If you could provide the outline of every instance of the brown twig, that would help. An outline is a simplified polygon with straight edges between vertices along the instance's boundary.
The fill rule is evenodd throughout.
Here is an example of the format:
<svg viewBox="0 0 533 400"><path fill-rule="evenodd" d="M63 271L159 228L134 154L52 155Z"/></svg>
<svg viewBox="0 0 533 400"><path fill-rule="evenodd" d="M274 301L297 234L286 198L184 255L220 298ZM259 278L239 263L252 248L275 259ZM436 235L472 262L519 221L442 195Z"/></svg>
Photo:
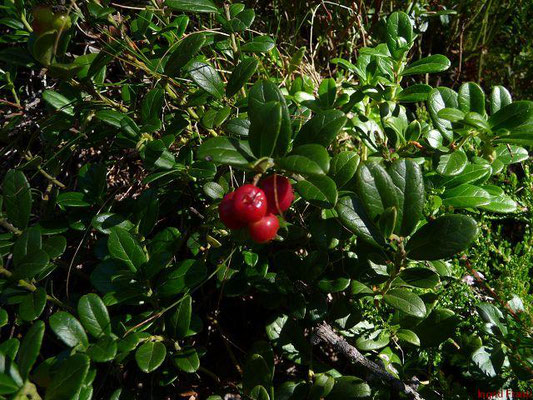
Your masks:
<svg viewBox="0 0 533 400"><path fill-rule="evenodd" d="M335 333L330 325L324 322L322 322L316 327L314 332L317 338L323 342L332 345L337 351L341 353L353 363L360 366L381 379L398 392L404 393L409 399L420 400L424 400L413 387L401 381L386 371L377 364L368 359L353 346L348 343L345 339Z"/></svg>

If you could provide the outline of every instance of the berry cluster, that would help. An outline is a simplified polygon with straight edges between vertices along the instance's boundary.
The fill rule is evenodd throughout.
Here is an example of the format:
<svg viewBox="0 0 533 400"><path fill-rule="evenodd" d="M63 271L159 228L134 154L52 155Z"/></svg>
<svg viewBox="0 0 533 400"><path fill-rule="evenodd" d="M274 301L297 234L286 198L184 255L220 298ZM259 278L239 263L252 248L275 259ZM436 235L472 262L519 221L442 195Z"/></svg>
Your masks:
<svg viewBox="0 0 533 400"><path fill-rule="evenodd" d="M266 178L261 182L259 187L252 184L246 184L240 187L236 190L227 194L223 199L219 206L219 215L221 220L228 229L241 229L247 226L251 239L258 243L266 243L273 239L276 235L279 228L279 222L275 214L281 214L289 208L294 198L292 186L287 178L277 175L273 175Z"/></svg>

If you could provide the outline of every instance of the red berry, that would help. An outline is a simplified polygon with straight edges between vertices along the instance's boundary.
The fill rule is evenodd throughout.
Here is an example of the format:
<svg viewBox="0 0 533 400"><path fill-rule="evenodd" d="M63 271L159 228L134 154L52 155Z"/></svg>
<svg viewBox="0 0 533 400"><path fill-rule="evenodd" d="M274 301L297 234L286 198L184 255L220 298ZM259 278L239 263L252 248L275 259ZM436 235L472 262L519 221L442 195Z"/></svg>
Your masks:
<svg viewBox="0 0 533 400"><path fill-rule="evenodd" d="M242 228L247 224L237 219L234 210L234 200L235 192L231 192L225 195L218 208L220 219L228 229L238 229Z"/></svg>
<svg viewBox="0 0 533 400"><path fill-rule="evenodd" d="M253 184L247 184L240 187L235 191L234 202L234 209L236 218L246 223L249 223L259 221L266 214L267 208L267 200L264 191Z"/></svg>
<svg viewBox="0 0 533 400"><path fill-rule="evenodd" d="M257 243L265 243L270 241L276 237L277 232L279 228L279 222L276 216L272 214L268 214L258 221L250 224L249 227L249 232L251 239Z"/></svg>
<svg viewBox="0 0 533 400"><path fill-rule="evenodd" d="M265 193L267 199L268 205L267 213L280 214L286 211L290 206L294 198L294 194L292 186L287 178L279 175L271 175L261 182L260 186Z"/></svg>

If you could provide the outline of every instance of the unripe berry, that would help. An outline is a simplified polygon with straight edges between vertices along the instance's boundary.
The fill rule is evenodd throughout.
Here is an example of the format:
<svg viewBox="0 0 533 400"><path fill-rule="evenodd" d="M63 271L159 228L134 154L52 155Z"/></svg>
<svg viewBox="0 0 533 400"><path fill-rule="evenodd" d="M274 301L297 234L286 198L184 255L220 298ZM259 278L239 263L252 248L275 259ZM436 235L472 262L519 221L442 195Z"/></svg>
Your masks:
<svg viewBox="0 0 533 400"><path fill-rule="evenodd" d="M54 16L53 25L52 23L53 29L60 31L59 30L65 31L69 29L71 27L72 23L70 16L66 14L58 14Z"/></svg>
<svg viewBox="0 0 533 400"><path fill-rule="evenodd" d="M234 200L235 192L232 192L225 195L218 208L219 214L220 219L227 228L232 229L239 229L243 228L246 224L236 218L234 207Z"/></svg>
<svg viewBox="0 0 533 400"><path fill-rule="evenodd" d="M265 193L267 199L268 205L267 213L280 214L286 211L291 205L294 198L294 194L292 186L287 178L279 175L271 175L263 180L260 185Z"/></svg>
<svg viewBox="0 0 533 400"><path fill-rule="evenodd" d="M235 191L234 200L234 209L236 218L241 221L248 223L259 221L263 217L265 216L267 209L267 200L263 190L252 184L247 184L240 187Z"/></svg>
<svg viewBox="0 0 533 400"><path fill-rule="evenodd" d="M250 236L254 242L259 243L266 243L270 241L276 237L279 226L279 222L276 216L272 214L268 214L258 221L250 224L248 228Z"/></svg>

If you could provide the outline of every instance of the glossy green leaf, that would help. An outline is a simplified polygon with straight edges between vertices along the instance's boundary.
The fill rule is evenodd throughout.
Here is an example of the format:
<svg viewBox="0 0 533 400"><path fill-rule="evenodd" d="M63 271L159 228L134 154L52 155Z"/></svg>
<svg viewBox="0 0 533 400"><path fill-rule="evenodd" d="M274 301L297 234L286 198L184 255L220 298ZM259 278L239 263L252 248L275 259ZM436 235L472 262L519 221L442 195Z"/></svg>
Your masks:
<svg viewBox="0 0 533 400"><path fill-rule="evenodd" d="M457 150L447 154L443 154L438 157L438 162L436 166L436 171L441 175L447 177L454 176L460 174L465 168L468 162L466 154L461 150Z"/></svg>
<svg viewBox="0 0 533 400"><path fill-rule="evenodd" d="M338 188L340 188L348 183L352 179L356 172L359 165L360 159L359 155L355 152L349 151L343 151L335 156L331 161L330 166L329 175L335 182Z"/></svg>
<svg viewBox="0 0 533 400"><path fill-rule="evenodd" d="M42 96L43 96L43 100L53 108L58 111L69 116L74 116L74 110L73 101L62 94L58 92L51 90L44 90Z"/></svg>
<svg viewBox="0 0 533 400"><path fill-rule="evenodd" d="M30 217L32 202L30 186L23 172L17 170L11 169L5 175L2 186L2 193L4 206L8 220L15 226L19 228L24 229L28 224Z"/></svg>
<svg viewBox="0 0 533 400"><path fill-rule="evenodd" d="M504 164L506 165L521 162L529 159L529 153L527 149L514 145L499 145L495 150L496 154L496 158Z"/></svg>
<svg viewBox="0 0 533 400"><path fill-rule="evenodd" d="M483 91L479 85L473 82L469 82L461 85L458 91L458 101L459 109L465 113L470 112L475 112L481 115L485 115L485 95Z"/></svg>
<svg viewBox="0 0 533 400"><path fill-rule="evenodd" d="M46 291L42 288L37 288L37 290L27 294L19 305L18 309L20 318L25 321L32 321L38 318L44 310L46 304L47 296Z"/></svg>
<svg viewBox="0 0 533 400"><path fill-rule="evenodd" d="M304 156L298 155L290 155L276 160L276 165L280 168L292 172L301 174L305 176L314 175L324 175L323 169L314 161Z"/></svg>
<svg viewBox="0 0 533 400"><path fill-rule="evenodd" d="M407 243L406 248L409 258L417 260L433 260L446 259L468 248L478 235L478 228L475 220L469 216L463 215L455 214L453 215L445 215L429 222L418 230L415 233Z"/></svg>
<svg viewBox="0 0 533 400"><path fill-rule="evenodd" d="M435 54L418 60L409 64L403 71L400 75L405 76L419 74L434 73L441 72L446 70L450 67L451 63L449 59L444 56L439 54Z"/></svg>
<svg viewBox="0 0 533 400"><path fill-rule="evenodd" d="M226 88L226 95L230 97L236 94L250 79L253 75L257 69L258 65L258 61L253 58L246 58L237 65L233 71L228 81Z"/></svg>
<svg viewBox="0 0 533 400"><path fill-rule="evenodd" d="M121 261L128 266L131 271L134 272L138 269L147 261L147 257L145 253L136 238L132 236L129 232L122 228L118 227L113 227L108 239L108 245L107 245L109 252L114 259Z"/></svg>
<svg viewBox="0 0 533 400"><path fill-rule="evenodd" d="M335 379L335 384L333 388L329 394L326 398L328 400L343 400L347 399L368 398L371 394L371 388L366 382L359 378L354 376L340 376Z"/></svg>
<svg viewBox="0 0 533 400"><path fill-rule="evenodd" d="M46 268L50 260L48 254L43 250L38 249L29 253L20 260L17 264L13 272L14 277L20 279L33 278L41 272Z"/></svg>
<svg viewBox="0 0 533 400"><path fill-rule="evenodd" d="M193 373L197 371L200 366L200 362L198 352L193 348L188 348L180 351L176 353L173 360L177 367L181 370L187 373Z"/></svg>
<svg viewBox="0 0 533 400"><path fill-rule="evenodd" d="M191 323L192 309L192 296L186 295L176 308L176 312L172 315L171 319L171 324L173 331L177 338L182 339L186 337Z"/></svg>
<svg viewBox="0 0 533 400"><path fill-rule="evenodd" d="M217 71L211 66L207 64L199 62L193 62L189 68L189 72L193 81L201 88L211 95L218 99L222 98L224 95L224 85Z"/></svg>
<svg viewBox="0 0 533 400"><path fill-rule="evenodd" d="M384 245L384 240L383 236L367 214L360 200L354 195L341 197L338 202L336 208L341 223L352 232L366 242L376 246Z"/></svg>
<svg viewBox="0 0 533 400"><path fill-rule="evenodd" d="M356 189L358 196L361 200L370 218L374 220L383 213L386 208L393 207L398 208L397 190L395 185L390 176L382 165L377 162L367 162L359 166L356 176Z"/></svg>
<svg viewBox="0 0 533 400"><path fill-rule="evenodd" d="M404 89L398 93L397 98L398 101L406 103L426 101L432 89L432 87L428 85L424 84L414 84Z"/></svg>
<svg viewBox="0 0 533 400"><path fill-rule="evenodd" d="M440 281L438 274L432 270L428 268L418 267L413 267L402 270L399 276L403 282L411 286L423 288L432 288L436 286Z"/></svg>
<svg viewBox="0 0 533 400"><path fill-rule="evenodd" d="M243 44L241 47L241 51L245 52L254 53L265 53L271 51L275 46L275 40L269 36L257 36Z"/></svg>
<svg viewBox="0 0 533 400"><path fill-rule="evenodd" d="M412 24L407 14L403 12L394 12L387 18L386 35L387 47L395 59L400 59L406 51L410 48L412 40L414 39Z"/></svg>
<svg viewBox="0 0 533 400"><path fill-rule="evenodd" d="M291 121L287 105L284 97L277 85L271 81L265 80L257 81L250 90L248 101L249 112L248 113L251 124L253 123L255 115L262 115L266 104L270 102L278 102L281 106L281 125L279 134L276 141L276 146L273 155L276 157L284 156L289 149L292 133Z"/></svg>
<svg viewBox="0 0 533 400"><path fill-rule="evenodd" d="M330 165L330 157L326 148L318 144L306 144L294 148L292 154L305 157L310 160L313 160L320 168L325 175L329 171Z"/></svg>
<svg viewBox="0 0 533 400"><path fill-rule="evenodd" d="M276 148L282 122L282 104L279 102L273 101L267 103L259 110L250 115L251 122L248 139L250 144L250 147L255 156L259 158L272 156Z"/></svg>
<svg viewBox="0 0 533 400"><path fill-rule="evenodd" d="M112 213L101 213L92 218L91 224L95 229L102 233L107 235L111 233L111 228L117 227L130 231L134 226L134 224L121 215Z"/></svg>
<svg viewBox="0 0 533 400"><path fill-rule="evenodd" d="M157 288L157 293L162 297L170 297L183 292L187 289L191 289L200 283L205 279L207 272L205 264L201 260L187 259L180 262L174 267L165 269L166 273L161 277L161 281Z"/></svg>
<svg viewBox="0 0 533 400"><path fill-rule="evenodd" d="M181 68L182 68L189 62L205 43L206 39L205 35L202 33L195 33L184 38L174 47L165 65L164 72L168 75L173 76L177 74Z"/></svg>
<svg viewBox="0 0 533 400"><path fill-rule="evenodd" d="M385 302L394 308L399 310L408 315L419 318L423 318L426 313L426 307L424 303L420 297L411 291L406 289L396 289L396 288L388 291L383 297Z"/></svg>
<svg viewBox="0 0 533 400"><path fill-rule="evenodd" d="M438 116L439 111L445 108L458 108L458 94L451 89L444 87L436 87L429 93L427 102L428 110L434 125L449 142L453 137L452 124L450 121L443 119Z"/></svg>
<svg viewBox="0 0 533 400"><path fill-rule="evenodd" d="M212 0L166 0L165 5L174 10L188 12L211 13L216 13L218 9L215 4Z"/></svg>
<svg viewBox="0 0 533 400"><path fill-rule="evenodd" d="M460 110L453 108L442 108L437 114L439 118L453 122L457 122L462 121L465 117L465 113Z"/></svg>
<svg viewBox="0 0 533 400"><path fill-rule="evenodd" d="M103 335L107 335L111 334L111 321L106 306L99 296L93 293L91 293L81 297L78 303L78 314L82 324L90 334L97 338Z"/></svg>
<svg viewBox="0 0 533 400"><path fill-rule="evenodd" d="M140 369L145 373L149 373L155 370L162 364L165 359L166 355L166 348L164 344L160 342L147 342L138 348L135 354L135 359Z"/></svg>
<svg viewBox="0 0 533 400"><path fill-rule="evenodd" d="M497 112L503 107L507 106L507 105L512 103L512 98L510 93L505 87L501 86L495 86L492 90L490 97L490 110L491 114L495 114Z"/></svg>
<svg viewBox="0 0 533 400"><path fill-rule="evenodd" d="M420 340L418 336L413 331L406 329L399 329L396 333L396 335L400 340L411 344L416 346L420 346Z"/></svg>
<svg viewBox="0 0 533 400"><path fill-rule="evenodd" d="M332 107L335 102L336 98L337 91L335 79L331 78L327 78L322 81L318 89L319 101L322 106L327 108Z"/></svg>
<svg viewBox="0 0 533 400"><path fill-rule="evenodd" d="M531 134L531 129L533 126L533 101L517 101L503 107L497 112L490 117L488 121L494 132L501 130L511 131L511 133L522 134Z"/></svg>
<svg viewBox="0 0 533 400"><path fill-rule="evenodd" d="M241 141L225 137L214 137L204 142L198 149L197 158L202 160L211 161L221 164L225 164L242 167L248 165L254 158L254 157L247 141Z"/></svg>
<svg viewBox="0 0 533 400"><path fill-rule="evenodd" d="M296 183L295 187L299 194L307 201L315 206L328 209L334 207L337 201L337 188L334 181L330 178L326 176L309 176L306 180L302 180Z"/></svg>
<svg viewBox="0 0 533 400"><path fill-rule="evenodd" d="M60 340L70 347L80 346L83 348L87 348L88 344L88 338L83 327L77 319L69 313L62 311L58 311L49 318L49 323L52 330Z"/></svg>
<svg viewBox="0 0 533 400"><path fill-rule="evenodd" d="M98 339L96 343L91 344L87 350L87 354L93 361L98 362L108 362L114 359L117 353L118 349L117 341L109 336L103 336Z"/></svg>
<svg viewBox="0 0 533 400"><path fill-rule="evenodd" d="M304 124L295 139L297 144L303 144L316 143L325 146L329 146L339 133L347 122L347 118L343 112L336 110L327 110L316 115Z"/></svg>
<svg viewBox="0 0 533 400"><path fill-rule="evenodd" d="M21 376L25 379L29 376L33 366L37 359L39 354L45 330L45 324L41 321L36 321L26 333L21 343L20 349L18 353L17 362Z"/></svg>
<svg viewBox="0 0 533 400"><path fill-rule="evenodd" d="M451 189L446 190L443 195L441 195L443 201L443 205L458 208L474 208L480 206L486 205L490 203L490 194L481 188L477 186L469 184L462 184Z"/></svg>
<svg viewBox="0 0 533 400"><path fill-rule="evenodd" d="M397 193L397 220L395 232L402 236L407 236L411 234L423 216L423 209L425 201L425 189L422 171L419 165L412 160L408 159L401 159L393 162L387 170L396 189Z"/></svg>
<svg viewBox="0 0 533 400"><path fill-rule="evenodd" d="M90 364L89 357L83 354L74 354L62 362L54 373L52 380L46 391L45 400L59 400L72 399L80 390L89 370Z"/></svg>
<svg viewBox="0 0 533 400"><path fill-rule="evenodd" d="M460 174L454 176L444 177L440 180L438 186L441 187L452 188L458 186L462 184L471 184L482 181L490 175L491 169L489 165L468 164L463 170Z"/></svg>

